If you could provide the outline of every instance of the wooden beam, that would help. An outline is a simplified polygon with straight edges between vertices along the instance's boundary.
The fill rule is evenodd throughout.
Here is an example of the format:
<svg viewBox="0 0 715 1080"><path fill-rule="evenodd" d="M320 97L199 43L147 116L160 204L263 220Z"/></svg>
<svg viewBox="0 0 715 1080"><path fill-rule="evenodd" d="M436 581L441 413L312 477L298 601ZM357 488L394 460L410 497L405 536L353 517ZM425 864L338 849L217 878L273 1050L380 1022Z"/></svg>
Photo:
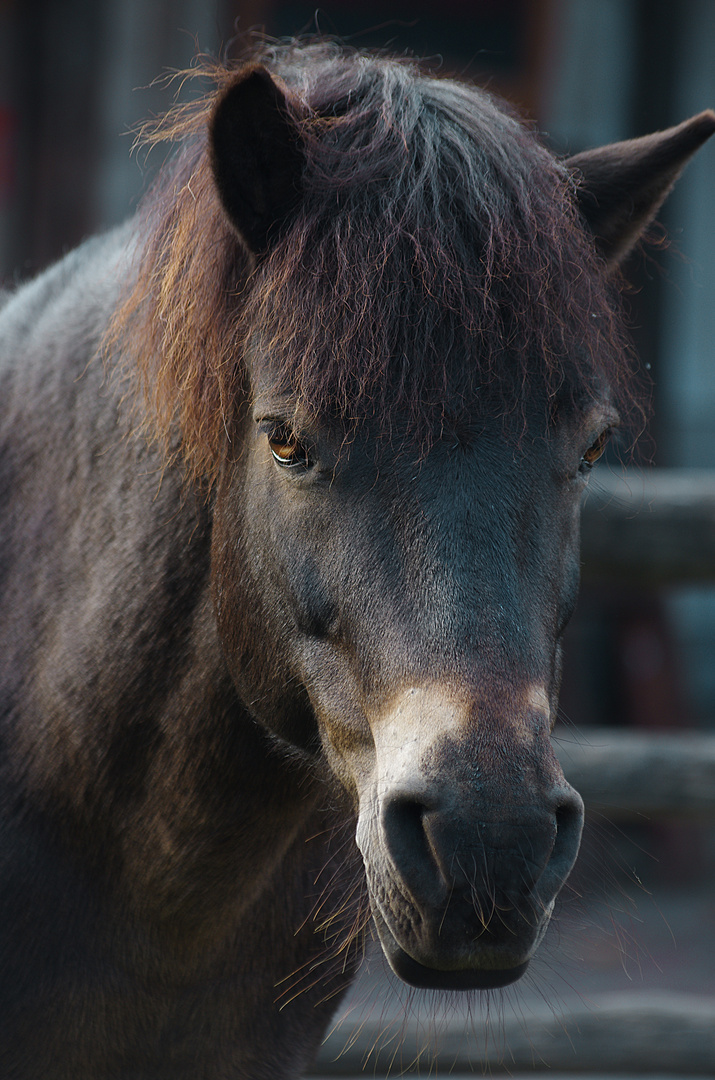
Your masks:
<svg viewBox="0 0 715 1080"><path fill-rule="evenodd" d="M611 817L686 818L715 816L715 733L638 731L607 728L594 728L582 730L555 732L554 745L566 777L582 796L588 810L596 810Z"/></svg>
<svg viewBox="0 0 715 1080"><path fill-rule="evenodd" d="M415 1022L414 1009L389 1023L378 1017L352 1029L348 1020L338 1025L325 1044L310 1075L328 1077L435 1075L435 1062L439 1067L438 1075L512 1075L517 1071L604 1074L670 1074L676 1076L712 1075L715 1058L715 998L692 994L661 992L595 995L586 1006L580 1004L553 1012L544 1008L515 1014L492 1003L489 1019L480 1019L478 1012L468 1020L453 1002L448 1021L418 1017Z"/></svg>
<svg viewBox="0 0 715 1080"><path fill-rule="evenodd" d="M582 551L584 580L646 586L695 582L715 581L715 470L676 470L664 469L613 471L602 465L593 475L583 506Z"/></svg>

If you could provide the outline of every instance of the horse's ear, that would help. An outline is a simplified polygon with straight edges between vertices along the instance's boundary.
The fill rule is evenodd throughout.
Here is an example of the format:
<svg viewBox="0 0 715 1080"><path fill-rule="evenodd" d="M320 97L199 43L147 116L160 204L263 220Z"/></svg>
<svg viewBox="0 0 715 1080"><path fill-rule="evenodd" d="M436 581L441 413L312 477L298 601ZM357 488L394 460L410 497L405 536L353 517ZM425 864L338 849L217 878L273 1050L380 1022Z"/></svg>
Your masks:
<svg viewBox="0 0 715 1080"><path fill-rule="evenodd" d="M566 164L579 181L577 196L581 213L596 238L598 248L610 264L616 264L625 257L654 216L690 157L715 131L715 112L708 110L675 127L640 138L613 144L567 158Z"/></svg>
<svg viewBox="0 0 715 1080"><path fill-rule="evenodd" d="M209 141L212 170L222 204L230 220L254 254L261 255L268 247L271 240L290 219L300 200L304 157L302 141L297 126L290 115L284 94L263 66L253 65L242 72L217 101L209 124Z"/></svg>

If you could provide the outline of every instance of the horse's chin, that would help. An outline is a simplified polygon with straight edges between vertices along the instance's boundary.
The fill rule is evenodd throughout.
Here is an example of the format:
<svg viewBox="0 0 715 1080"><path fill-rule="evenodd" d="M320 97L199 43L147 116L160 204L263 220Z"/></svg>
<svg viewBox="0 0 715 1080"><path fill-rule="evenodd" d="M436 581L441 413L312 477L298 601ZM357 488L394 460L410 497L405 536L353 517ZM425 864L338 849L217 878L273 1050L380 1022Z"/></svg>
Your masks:
<svg viewBox="0 0 715 1080"><path fill-rule="evenodd" d="M391 969L400 979L409 985L421 989L449 990L454 991L498 989L509 985L518 980L528 968L529 960L511 967L457 967L450 969L443 969L426 965L415 959L400 946L383 918L377 911L373 916L382 948Z"/></svg>

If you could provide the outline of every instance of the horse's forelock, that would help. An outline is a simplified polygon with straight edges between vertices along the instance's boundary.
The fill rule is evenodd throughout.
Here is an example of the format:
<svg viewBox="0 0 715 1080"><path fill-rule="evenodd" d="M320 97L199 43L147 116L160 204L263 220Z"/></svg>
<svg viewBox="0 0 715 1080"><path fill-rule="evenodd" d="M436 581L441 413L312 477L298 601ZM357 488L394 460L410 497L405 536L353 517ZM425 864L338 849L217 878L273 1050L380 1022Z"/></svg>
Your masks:
<svg viewBox="0 0 715 1080"><path fill-rule="evenodd" d="M484 386L503 390L503 408L517 406L520 389L538 383L548 396L572 382L575 396L605 380L622 409L630 404L629 371L608 279L577 219L568 176L532 133L480 91L450 81L426 78L412 64L358 56L331 45L265 49L261 58L285 83L305 147L304 197L297 219L255 271L225 220L212 183L202 141L210 102L192 113L196 142L147 202L143 265L134 292L115 322L113 336L133 340L156 422L166 438L178 419L185 451L195 471L214 474L231 414L242 388L241 354L248 335L257 331L285 388L307 411L389 423L399 411L424 438L445 414L471 409Z"/></svg>

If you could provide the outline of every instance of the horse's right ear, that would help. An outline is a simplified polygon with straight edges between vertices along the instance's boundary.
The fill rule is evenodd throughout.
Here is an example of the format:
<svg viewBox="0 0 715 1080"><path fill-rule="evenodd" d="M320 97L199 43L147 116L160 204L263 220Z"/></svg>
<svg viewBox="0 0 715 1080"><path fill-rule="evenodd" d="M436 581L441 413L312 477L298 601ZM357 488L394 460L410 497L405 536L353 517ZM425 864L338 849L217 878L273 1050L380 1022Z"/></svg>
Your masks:
<svg viewBox="0 0 715 1080"><path fill-rule="evenodd" d="M288 223L300 201L304 157L302 141L297 126L290 115L285 96L264 67L255 64L243 71L216 102L209 126L210 158L214 177L222 204L231 222L254 254L259 255L266 251L275 235Z"/></svg>
<svg viewBox="0 0 715 1080"><path fill-rule="evenodd" d="M708 110L674 127L647 136L613 144L579 154L566 160L566 165L578 179L577 198L582 216L595 237L597 246L608 263L616 264L625 257L654 216L689 159L708 138L715 133L715 112Z"/></svg>

